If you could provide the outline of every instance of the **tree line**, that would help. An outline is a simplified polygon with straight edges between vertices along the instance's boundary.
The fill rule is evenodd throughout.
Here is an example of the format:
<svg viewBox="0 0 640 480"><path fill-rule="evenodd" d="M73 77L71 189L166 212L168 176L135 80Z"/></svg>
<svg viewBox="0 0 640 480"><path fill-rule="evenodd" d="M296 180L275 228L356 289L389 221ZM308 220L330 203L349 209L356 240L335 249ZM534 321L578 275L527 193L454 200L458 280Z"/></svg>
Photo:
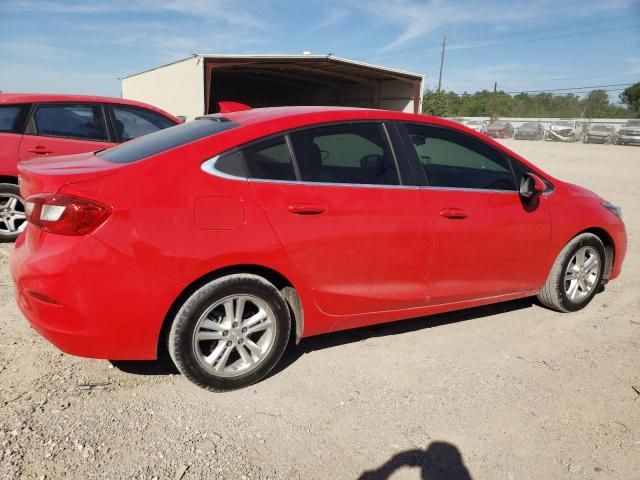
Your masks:
<svg viewBox="0 0 640 480"><path fill-rule="evenodd" d="M492 91L484 90L473 93L460 94L452 92L426 90L423 99L423 113L444 117L455 117L492 116L492 112L497 117L513 117L534 118L553 117L576 118L631 118L640 117L640 81L624 90L620 95L621 104L612 103L606 91L599 89L593 90L583 97L575 94L555 95L548 93L538 93L534 94L524 93L512 94L502 91L496 92L495 97Z"/></svg>

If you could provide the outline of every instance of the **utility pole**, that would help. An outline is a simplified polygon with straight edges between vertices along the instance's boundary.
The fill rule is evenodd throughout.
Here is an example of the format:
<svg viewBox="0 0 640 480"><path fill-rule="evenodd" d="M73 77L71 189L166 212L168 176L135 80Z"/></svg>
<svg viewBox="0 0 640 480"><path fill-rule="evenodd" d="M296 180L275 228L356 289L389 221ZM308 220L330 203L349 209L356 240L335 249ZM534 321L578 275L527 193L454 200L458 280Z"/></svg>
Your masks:
<svg viewBox="0 0 640 480"><path fill-rule="evenodd" d="M441 58L439 76L437 91L439 93L441 90L441 86L443 67L445 55L446 41L446 35L445 33L442 44Z"/></svg>
<svg viewBox="0 0 640 480"><path fill-rule="evenodd" d="M495 116L496 108L496 102L497 86L497 82L494 82L494 87L493 91L492 104L491 119L491 123L495 122L496 118Z"/></svg>

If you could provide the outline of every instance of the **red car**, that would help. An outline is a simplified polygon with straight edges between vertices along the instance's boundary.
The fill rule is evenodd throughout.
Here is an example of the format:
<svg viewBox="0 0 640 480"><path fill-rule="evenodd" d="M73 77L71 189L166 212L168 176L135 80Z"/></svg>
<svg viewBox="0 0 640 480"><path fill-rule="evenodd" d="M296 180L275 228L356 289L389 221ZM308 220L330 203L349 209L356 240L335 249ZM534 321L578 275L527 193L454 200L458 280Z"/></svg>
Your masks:
<svg viewBox="0 0 640 480"><path fill-rule="evenodd" d="M495 138L508 138L514 136L514 129L511 123L507 122L498 121L490 124L487 128L485 132L487 136Z"/></svg>
<svg viewBox="0 0 640 480"><path fill-rule="evenodd" d="M244 387L265 377L280 359L289 341L313 335L537 295L543 304L561 311L576 311L588 304L602 284L619 276L628 241L619 209L586 189L553 178L503 146L456 123L426 116L363 109L316 107L285 107L260 109L207 116L95 153L21 162L19 169L30 223L17 241L10 263L19 306L34 328L62 350L75 355L111 359L154 359L166 346L178 369L199 386L216 391Z"/></svg>
<svg viewBox="0 0 640 480"><path fill-rule="evenodd" d="M90 96L39 94L0 94L0 210L0 241L13 241L26 223L23 201L19 194L17 164L19 160L87 152L104 149L139 136L181 123L176 117L147 104L122 99Z"/></svg>

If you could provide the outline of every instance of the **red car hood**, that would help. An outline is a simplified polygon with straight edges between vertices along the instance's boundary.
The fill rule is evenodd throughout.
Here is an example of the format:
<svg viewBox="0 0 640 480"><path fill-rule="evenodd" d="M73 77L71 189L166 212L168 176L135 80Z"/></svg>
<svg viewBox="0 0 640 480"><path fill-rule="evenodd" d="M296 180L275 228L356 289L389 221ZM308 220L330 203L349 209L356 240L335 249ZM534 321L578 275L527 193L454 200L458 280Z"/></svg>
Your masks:
<svg viewBox="0 0 640 480"><path fill-rule="evenodd" d="M89 180L105 176L113 173L126 165L105 161L91 152L82 154L26 160L18 163L21 194L25 198L33 194L46 192L51 193L57 192L62 186L81 181Z"/></svg>

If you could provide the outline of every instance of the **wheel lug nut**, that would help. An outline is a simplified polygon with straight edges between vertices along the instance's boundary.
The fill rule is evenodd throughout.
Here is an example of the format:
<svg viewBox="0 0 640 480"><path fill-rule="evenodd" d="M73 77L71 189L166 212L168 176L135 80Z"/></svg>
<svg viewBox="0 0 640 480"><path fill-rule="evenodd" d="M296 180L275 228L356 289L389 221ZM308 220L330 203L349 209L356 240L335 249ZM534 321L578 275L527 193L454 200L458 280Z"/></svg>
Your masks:
<svg viewBox="0 0 640 480"><path fill-rule="evenodd" d="M223 331L222 335L225 337L228 336L229 332L227 331Z"/></svg>
<svg viewBox="0 0 640 480"><path fill-rule="evenodd" d="M232 341L227 341L226 345L228 346L232 346Z"/></svg>
<svg viewBox="0 0 640 480"><path fill-rule="evenodd" d="M238 343L240 344L244 343L244 341L241 337L239 340L238 338Z"/></svg>
<svg viewBox="0 0 640 480"><path fill-rule="evenodd" d="M233 328L237 328L238 327L238 323L236 322L235 321L232 325Z"/></svg>
<svg viewBox="0 0 640 480"><path fill-rule="evenodd" d="M242 333L246 333L247 332L247 328L245 327L246 328L242 328Z"/></svg>

